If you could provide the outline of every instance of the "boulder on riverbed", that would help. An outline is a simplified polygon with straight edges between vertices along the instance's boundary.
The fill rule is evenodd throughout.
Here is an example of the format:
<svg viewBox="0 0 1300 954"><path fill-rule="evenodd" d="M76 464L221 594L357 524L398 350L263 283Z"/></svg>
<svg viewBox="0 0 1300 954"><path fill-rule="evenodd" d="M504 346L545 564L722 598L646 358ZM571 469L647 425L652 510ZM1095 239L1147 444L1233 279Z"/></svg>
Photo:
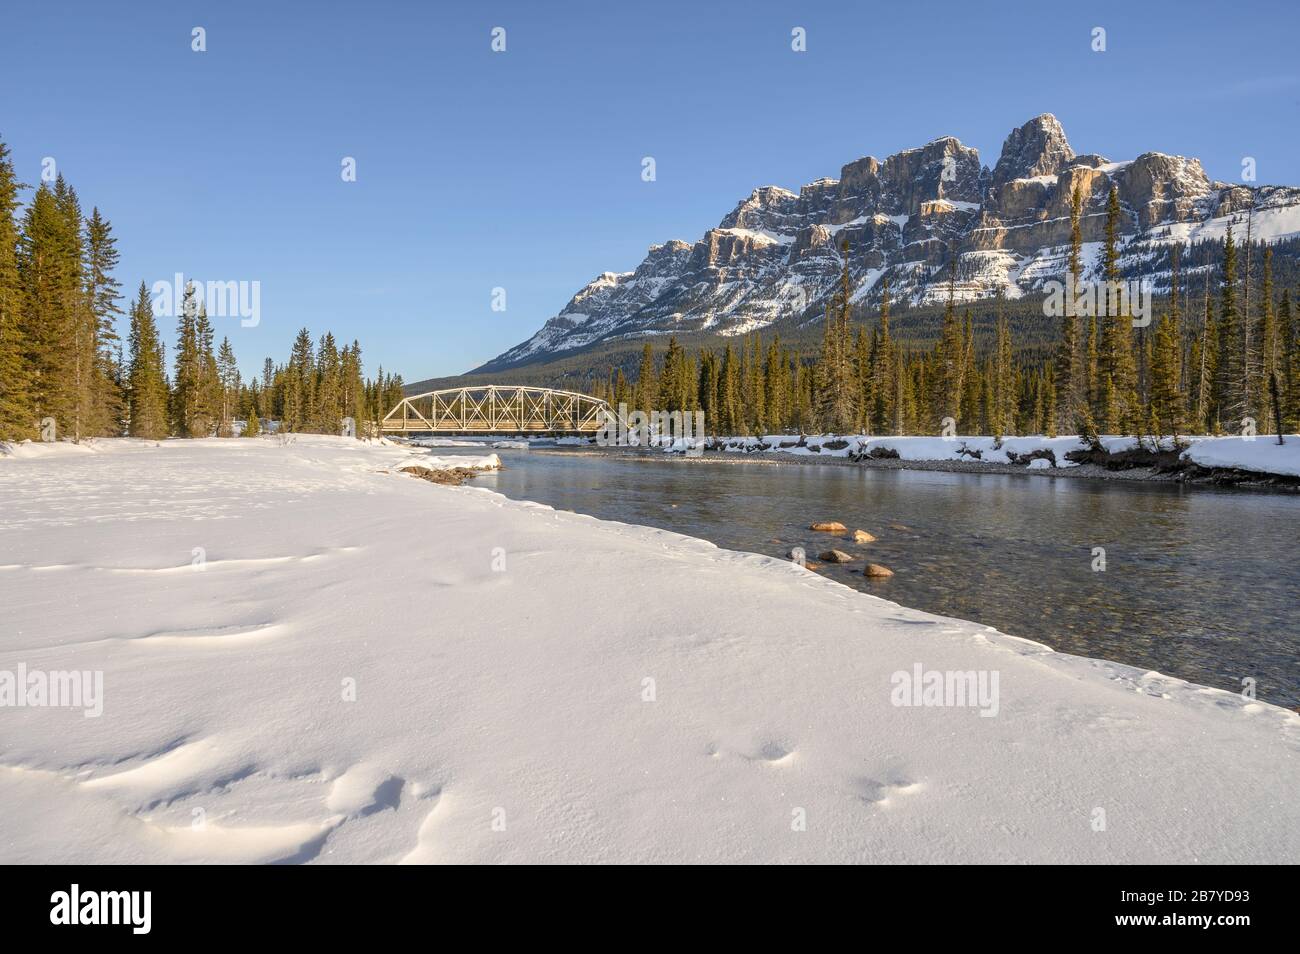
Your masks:
<svg viewBox="0 0 1300 954"><path fill-rule="evenodd" d="M894 571L883 565L875 563L869 563L863 570L864 575L870 578L875 578L882 579L894 576Z"/></svg>
<svg viewBox="0 0 1300 954"><path fill-rule="evenodd" d="M859 544L875 542L877 538L869 532L860 529L856 529L853 534L854 542Z"/></svg>
<svg viewBox="0 0 1300 954"><path fill-rule="evenodd" d="M843 551L836 549L832 549L818 554L818 559L824 562L841 564L853 562L855 558L851 555Z"/></svg>
<svg viewBox="0 0 1300 954"><path fill-rule="evenodd" d="M842 523L836 522L816 522L811 525L810 529L814 531L829 532L844 532L848 529Z"/></svg>

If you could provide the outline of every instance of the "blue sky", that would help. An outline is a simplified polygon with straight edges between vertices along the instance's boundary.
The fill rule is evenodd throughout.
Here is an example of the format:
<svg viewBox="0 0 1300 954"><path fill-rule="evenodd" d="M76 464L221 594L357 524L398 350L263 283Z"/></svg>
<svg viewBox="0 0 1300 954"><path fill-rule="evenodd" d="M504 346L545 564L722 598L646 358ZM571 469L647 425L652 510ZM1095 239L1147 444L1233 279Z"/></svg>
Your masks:
<svg viewBox="0 0 1300 954"><path fill-rule="evenodd" d="M693 241L759 184L796 188L866 153L881 157L948 133L977 148L991 167L1008 130L1040 112L1056 113L1076 150L1124 160L1148 149L1199 156L1213 179L1238 180L1244 155L1256 158L1259 182L1300 183L1300 70L1294 47L1300 16L1293 3L1097 3L1034 7L961 2L938 14L934 4L703 2L676 3L150 2L31 4L9 16L0 43L0 129L25 182L38 182L43 157L52 156L87 206L98 205L114 224L122 256L119 277L126 289L173 276L261 282L261 323L248 329L232 318L217 322L250 372L268 355L283 360L297 327L362 341L368 374L380 363L410 380L464 371L526 338L598 272L632 270L650 245L673 237ZM791 51L791 29L806 28L808 52ZM492 53L490 30L505 27L507 52ZM190 50L194 26L207 29L207 52ZM1089 48L1094 26L1107 29L1106 53ZM344 156L356 157L357 182L341 180ZM507 311L491 310L492 288L506 288ZM656 159L656 182L640 179L644 156Z"/></svg>

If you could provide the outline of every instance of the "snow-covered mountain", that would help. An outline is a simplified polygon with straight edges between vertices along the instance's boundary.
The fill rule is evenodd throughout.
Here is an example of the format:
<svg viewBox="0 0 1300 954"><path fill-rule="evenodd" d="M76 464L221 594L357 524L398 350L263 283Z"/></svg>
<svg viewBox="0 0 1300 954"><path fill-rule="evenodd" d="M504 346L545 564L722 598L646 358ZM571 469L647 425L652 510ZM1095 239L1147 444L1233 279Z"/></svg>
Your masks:
<svg viewBox="0 0 1300 954"><path fill-rule="evenodd" d="M1070 228L1070 199L1077 184L1086 196L1082 230L1088 270L1095 275L1110 185L1117 184L1122 206L1125 273L1149 276L1159 288L1161 275L1141 266L1171 243L1222 237L1229 226L1242 237L1253 204L1252 236L1270 241L1300 233L1300 188L1268 186L1253 187L1210 181L1197 159L1151 152L1117 163L1095 154L1076 155L1056 117L1044 113L1011 132L993 169L981 165L978 151L949 136L880 160L868 156L844 166L838 179L818 179L795 193L773 185L757 189L694 244L675 240L654 246L634 272L602 274L583 288L533 336L475 371L492 371L549 358L611 339L696 330L734 336L786 319L797 321L820 318L826 298L837 289L842 244L847 241L855 301L875 302L883 275L889 275L892 296L918 305L943 300L947 293L946 265L955 253L958 265L957 294L963 301L994 295L1000 288L1008 298L1019 298L1064 275Z"/></svg>

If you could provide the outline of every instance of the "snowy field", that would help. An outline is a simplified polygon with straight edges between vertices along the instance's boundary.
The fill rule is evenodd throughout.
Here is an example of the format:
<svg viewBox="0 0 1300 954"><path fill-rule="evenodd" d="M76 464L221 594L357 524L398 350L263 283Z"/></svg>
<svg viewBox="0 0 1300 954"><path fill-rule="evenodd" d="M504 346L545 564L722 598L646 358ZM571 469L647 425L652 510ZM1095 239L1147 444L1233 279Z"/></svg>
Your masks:
<svg viewBox="0 0 1300 954"><path fill-rule="evenodd" d="M302 436L289 443L267 439L26 445L0 460L0 702L0 837L0 862L1300 862L1300 714L1105 661L1066 656L976 624L911 611L769 557L720 550L700 540L515 502L479 488L439 486L396 472L403 463L429 464L429 450ZM53 692L58 673L86 673L83 698ZM48 681L47 705L30 704L41 678ZM29 680L24 706L13 695L19 672Z"/></svg>

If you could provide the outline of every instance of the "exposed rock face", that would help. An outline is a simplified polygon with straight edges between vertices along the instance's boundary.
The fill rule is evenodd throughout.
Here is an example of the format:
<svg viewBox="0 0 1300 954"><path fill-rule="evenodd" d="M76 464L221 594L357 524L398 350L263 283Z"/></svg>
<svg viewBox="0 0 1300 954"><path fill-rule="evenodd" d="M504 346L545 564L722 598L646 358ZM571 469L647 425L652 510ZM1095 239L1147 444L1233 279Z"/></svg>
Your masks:
<svg viewBox="0 0 1300 954"><path fill-rule="evenodd" d="M702 330L739 335L783 320L800 324L820 319L837 288L845 242L855 301L871 306L879 299L881 277L888 276L893 297L917 304L941 301L947 295L946 264L957 257L956 293L963 301L1002 293L1011 299L1040 292L1045 281L1064 278L1072 196L1078 188L1084 196L1083 242L1100 242L1104 236L1106 200L1113 184L1121 200L1122 267L1127 275L1150 277L1158 289L1167 275L1143 268L1168 243L1221 238L1229 226L1244 233L1246 214L1254 206L1253 236L1269 241L1300 233L1300 189L1276 186L1251 187L1210 182L1198 160L1149 151L1128 162L1112 162L1097 154L1076 155L1056 118L1045 113L1009 133L993 170L982 167L977 151L948 136L879 160L869 155L843 166L838 179L819 179L794 192L773 185L756 189L695 243L672 241L653 246L634 272L601 274L531 338L476 370L490 371L546 359L609 339ZM1090 279L1100 264L1087 255Z"/></svg>
<svg viewBox="0 0 1300 954"><path fill-rule="evenodd" d="M995 188L1015 179L1030 179L1043 176L1055 176L1076 157L1067 140L1063 128L1052 114L1044 114L1033 119L1011 133L1004 142L1001 155L993 171L993 184Z"/></svg>

